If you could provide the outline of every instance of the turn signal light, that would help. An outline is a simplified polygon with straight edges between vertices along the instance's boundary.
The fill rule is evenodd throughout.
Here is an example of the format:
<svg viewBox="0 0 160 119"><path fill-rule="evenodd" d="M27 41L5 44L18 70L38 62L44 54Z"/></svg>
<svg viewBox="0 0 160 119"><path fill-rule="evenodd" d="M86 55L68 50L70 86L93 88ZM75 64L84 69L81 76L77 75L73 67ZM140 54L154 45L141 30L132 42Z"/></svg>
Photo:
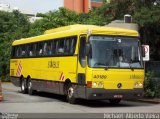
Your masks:
<svg viewBox="0 0 160 119"><path fill-rule="evenodd" d="M92 81L87 81L87 88L92 88Z"/></svg>

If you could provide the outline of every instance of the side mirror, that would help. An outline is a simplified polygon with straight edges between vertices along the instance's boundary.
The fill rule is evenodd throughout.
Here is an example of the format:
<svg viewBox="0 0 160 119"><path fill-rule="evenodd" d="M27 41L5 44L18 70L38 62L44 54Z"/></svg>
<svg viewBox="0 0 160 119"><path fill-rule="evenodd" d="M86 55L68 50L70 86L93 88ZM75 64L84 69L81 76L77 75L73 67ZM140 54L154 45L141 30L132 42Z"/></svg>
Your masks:
<svg viewBox="0 0 160 119"><path fill-rule="evenodd" d="M88 55L91 47L92 46L88 43L87 42L85 48L86 46L86 55Z"/></svg>
<svg viewBox="0 0 160 119"><path fill-rule="evenodd" d="M84 67L86 66L86 60L85 59L81 59L81 62L80 60L82 67Z"/></svg>
<svg viewBox="0 0 160 119"><path fill-rule="evenodd" d="M145 48L143 44L141 47L142 53L142 57L145 57Z"/></svg>
<svg viewBox="0 0 160 119"><path fill-rule="evenodd" d="M149 61L150 60L150 56L149 49L150 51L149 45L142 45L142 49L141 47L142 51L143 61Z"/></svg>

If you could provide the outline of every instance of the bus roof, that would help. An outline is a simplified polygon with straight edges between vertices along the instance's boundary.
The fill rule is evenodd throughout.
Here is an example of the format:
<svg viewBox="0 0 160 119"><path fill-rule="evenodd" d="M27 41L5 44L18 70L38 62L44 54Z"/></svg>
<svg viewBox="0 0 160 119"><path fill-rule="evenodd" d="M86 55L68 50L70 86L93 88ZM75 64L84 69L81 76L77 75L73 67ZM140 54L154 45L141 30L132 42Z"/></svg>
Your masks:
<svg viewBox="0 0 160 119"><path fill-rule="evenodd" d="M64 37L76 35L83 34L99 34L108 35L125 36L133 36L138 37L139 35L139 33L135 30L131 30L127 29L119 28L104 26L89 25L85 25L77 24L76 25L72 25L56 28L48 30L45 31L44 34L38 36L27 38L22 39L18 40L15 40L12 45L17 45L29 43L45 40L47 40L51 39Z"/></svg>

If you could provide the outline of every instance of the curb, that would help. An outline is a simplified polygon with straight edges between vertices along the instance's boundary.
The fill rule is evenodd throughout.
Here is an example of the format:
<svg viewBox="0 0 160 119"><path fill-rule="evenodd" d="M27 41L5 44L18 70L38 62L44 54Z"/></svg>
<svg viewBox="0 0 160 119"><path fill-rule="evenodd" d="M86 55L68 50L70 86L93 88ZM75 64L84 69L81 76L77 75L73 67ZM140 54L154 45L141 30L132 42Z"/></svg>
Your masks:
<svg viewBox="0 0 160 119"><path fill-rule="evenodd" d="M156 104L160 104L160 99L138 99L138 101L143 102L151 103Z"/></svg>
<svg viewBox="0 0 160 119"><path fill-rule="evenodd" d="M160 104L160 98L158 99L147 99L143 98L145 99L140 99L134 100L130 99L132 100L127 100L127 101L140 102L149 103L156 104Z"/></svg>
<svg viewBox="0 0 160 119"><path fill-rule="evenodd" d="M0 82L3 84L11 84L11 82Z"/></svg>

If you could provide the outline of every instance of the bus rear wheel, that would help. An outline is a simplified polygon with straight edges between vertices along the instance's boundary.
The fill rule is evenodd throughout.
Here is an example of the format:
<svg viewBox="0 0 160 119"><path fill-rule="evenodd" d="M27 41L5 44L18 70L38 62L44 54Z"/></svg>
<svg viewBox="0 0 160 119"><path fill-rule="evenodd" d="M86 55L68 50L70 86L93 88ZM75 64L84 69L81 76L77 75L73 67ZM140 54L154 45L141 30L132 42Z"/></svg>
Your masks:
<svg viewBox="0 0 160 119"><path fill-rule="evenodd" d="M21 93L25 94L26 93L27 93L26 81L23 77L21 80Z"/></svg>
<svg viewBox="0 0 160 119"><path fill-rule="evenodd" d="M121 100L122 99L111 99L109 100L111 104L119 104Z"/></svg>
<svg viewBox="0 0 160 119"><path fill-rule="evenodd" d="M74 89L70 83L67 88L67 92L66 90L67 94L67 101L71 104L75 104L76 102L76 100L74 96Z"/></svg>

